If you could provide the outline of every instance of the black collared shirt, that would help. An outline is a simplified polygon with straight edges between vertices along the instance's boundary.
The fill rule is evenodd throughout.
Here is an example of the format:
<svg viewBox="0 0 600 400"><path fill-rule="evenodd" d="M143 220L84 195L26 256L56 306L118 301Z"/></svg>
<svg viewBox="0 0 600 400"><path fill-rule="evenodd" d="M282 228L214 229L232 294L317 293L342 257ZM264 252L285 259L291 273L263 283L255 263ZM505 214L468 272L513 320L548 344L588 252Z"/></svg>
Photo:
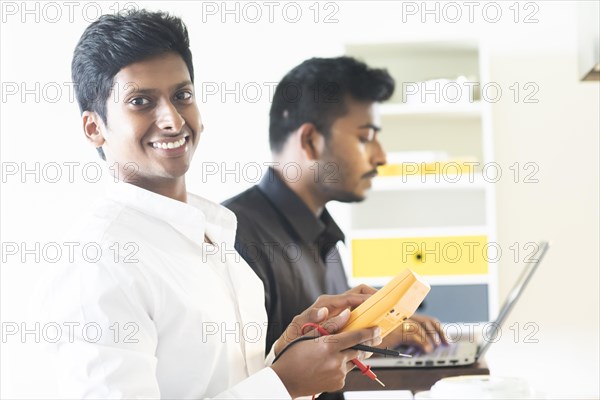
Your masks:
<svg viewBox="0 0 600 400"><path fill-rule="evenodd" d="M266 350L268 352L275 340L279 338L292 319L307 308L322 294L338 294L349 289L346 277L336 243L343 240L345 236L326 209L318 219L306 205L277 175L274 170L270 168L259 184L222 203L236 214L238 221L235 245L236 249L263 281L265 290L265 303L269 321Z"/></svg>

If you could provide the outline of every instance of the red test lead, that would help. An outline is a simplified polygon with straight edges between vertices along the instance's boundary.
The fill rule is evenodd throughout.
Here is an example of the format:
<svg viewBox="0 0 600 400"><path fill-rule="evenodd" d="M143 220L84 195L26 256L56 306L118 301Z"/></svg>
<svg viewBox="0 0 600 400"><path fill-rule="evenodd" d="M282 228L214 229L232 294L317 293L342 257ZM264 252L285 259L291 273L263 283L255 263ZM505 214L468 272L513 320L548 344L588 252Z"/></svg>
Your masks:
<svg viewBox="0 0 600 400"><path fill-rule="evenodd" d="M385 387L385 384L378 379L376 374L371 370L371 367L364 364L356 358L351 360L355 366L357 366L361 373L366 376L370 379L377 382L381 385ZM307 323L302 326L302 334L305 334L305 329L311 327L317 330L320 334L324 336L329 335L329 332L327 331L319 325L314 323Z"/></svg>
<svg viewBox="0 0 600 400"><path fill-rule="evenodd" d="M377 382L381 385L385 387L385 384L378 379L375 373L371 370L371 366L363 364L362 362L357 359L353 359L352 362L358 367L362 374L373 380Z"/></svg>

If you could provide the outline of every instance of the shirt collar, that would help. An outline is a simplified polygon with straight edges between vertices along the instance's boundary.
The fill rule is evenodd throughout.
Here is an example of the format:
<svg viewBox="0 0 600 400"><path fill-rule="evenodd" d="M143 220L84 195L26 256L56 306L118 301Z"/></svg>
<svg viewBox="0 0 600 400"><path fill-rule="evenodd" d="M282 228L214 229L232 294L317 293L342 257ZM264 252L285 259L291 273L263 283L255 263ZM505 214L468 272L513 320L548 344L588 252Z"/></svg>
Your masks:
<svg viewBox="0 0 600 400"><path fill-rule="evenodd" d="M205 234L214 242L232 245L235 239L236 221L235 215L224 207L194 194L188 193L187 204L131 184L120 181L115 182L111 180L106 185L106 194L108 198L120 204L137 210L152 217L163 221L197 244L203 244Z"/></svg>
<svg viewBox="0 0 600 400"><path fill-rule="evenodd" d="M283 181L278 175L274 169L269 168L267 172L258 185L259 189L263 192L272 203L288 221L293 228L306 243L316 243L318 239L325 239L325 242L334 244L341 240L346 240L344 234L326 209L322 213L319 219L316 217L298 195L293 192Z"/></svg>

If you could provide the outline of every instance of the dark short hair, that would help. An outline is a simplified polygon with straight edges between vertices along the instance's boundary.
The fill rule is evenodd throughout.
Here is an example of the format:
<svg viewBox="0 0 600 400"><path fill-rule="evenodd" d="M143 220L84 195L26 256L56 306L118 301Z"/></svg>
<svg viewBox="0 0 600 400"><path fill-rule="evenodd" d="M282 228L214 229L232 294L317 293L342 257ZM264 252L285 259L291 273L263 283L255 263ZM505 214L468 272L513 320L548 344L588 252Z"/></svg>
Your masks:
<svg viewBox="0 0 600 400"><path fill-rule="evenodd" d="M194 79L194 75L187 28L181 19L164 12L152 12L145 10L125 10L119 13L103 15L87 27L75 48L72 63L72 77L75 87L77 100L81 111L96 111L104 122L107 122L106 104L112 89L114 77L121 69L131 64L168 52L177 52L187 65L192 83Z"/></svg>
<svg viewBox="0 0 600 400"><path fill-rule="evenodd" d="M395 86L394 80L386 70L369 68L366 64L351 57L344 56L335 58L310 58L288 72L277 86L274 95L270 112L269 138L271 150L275 152L280 152L291 133L307 122L313 123L320 132L327 138L332 124L338 118L344 115L347 111L345 103L348 98L362 102L383 102L392 96Z"/></svg>

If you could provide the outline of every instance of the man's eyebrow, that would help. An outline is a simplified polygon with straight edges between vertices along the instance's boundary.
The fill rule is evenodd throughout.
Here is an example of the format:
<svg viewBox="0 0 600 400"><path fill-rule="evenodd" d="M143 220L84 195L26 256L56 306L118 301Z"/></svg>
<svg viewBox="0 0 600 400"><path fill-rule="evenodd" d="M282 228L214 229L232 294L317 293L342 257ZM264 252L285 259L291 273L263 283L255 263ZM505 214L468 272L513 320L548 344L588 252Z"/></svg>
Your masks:
<svg viewBox="0 0 600 400"><path fill-rule="evenodd" d="M173 86L173 90L177 90L182 88L186 86L193 85L193 83L191 80L187 80Z"/></svg>
<svg viewBox="0 0 600 400"><path fill-rule="evenodd" d="M140 88L134 83L129 84L134 88L127 93L130 94L151 94L156 92L159 90L152 88ZM171 90L177 90L189 85L193 85L193 82L191 80L187 80L180 83L176 84L171 87Z"/></svg>
<svg viewBox="0 0 600 400"><path fill-rule="evenodd" d="M377 126L372 123L368 123L358 127L360 128L358 129L371 129L375 131L375 132L379 132L381 131L381 127Z"/></svg>

